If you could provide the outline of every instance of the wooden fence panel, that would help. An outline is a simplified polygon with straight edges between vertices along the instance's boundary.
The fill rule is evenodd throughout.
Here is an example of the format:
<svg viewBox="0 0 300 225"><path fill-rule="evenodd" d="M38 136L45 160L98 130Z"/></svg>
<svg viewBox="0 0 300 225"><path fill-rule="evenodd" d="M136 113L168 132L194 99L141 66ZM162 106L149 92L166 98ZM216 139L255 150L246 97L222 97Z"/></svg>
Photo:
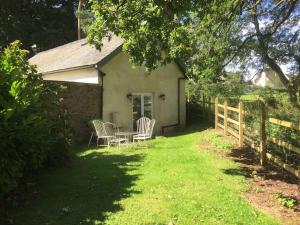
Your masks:
<svg viewBox="0 0 300 225"><path fill-rule="evenodd" d="M285 149L297 154L300 154L300 148L286 142L277 139L273 137L267 137L266 132L266 122L267 122L292 129L300 130L300 125L294 123L273 118L267 118L266 113L266 108L263 102L260 102L260 127L259 131L251 128L247 128L243 120L244 114L246 113L243 108L243 102L239 102L238 108L233 107L228 105L228 101L226 99L222 105L217 97L215 100L215 129L220 128L224 130L225 135L229 134L235 137L239 140L239 147L242 147L244 143L251 147L259 152L260 156L260 161L261 165L266 165L267 159L280 166L296 176L300 179L300 169L298 168L296 169L289 165L284 163L277 158L266 152L266 142L269 141ZM255 142L249 137L244 134L244 129L259 136L259 147L255 145ZM238 114L238 121L230 117L229 110ZM233 124L238 127L238 131L230 127L229 124ZM224 125L220 123L220 118L224 119ZM220 109L219 108L223 109L223 113Z"/></svg>

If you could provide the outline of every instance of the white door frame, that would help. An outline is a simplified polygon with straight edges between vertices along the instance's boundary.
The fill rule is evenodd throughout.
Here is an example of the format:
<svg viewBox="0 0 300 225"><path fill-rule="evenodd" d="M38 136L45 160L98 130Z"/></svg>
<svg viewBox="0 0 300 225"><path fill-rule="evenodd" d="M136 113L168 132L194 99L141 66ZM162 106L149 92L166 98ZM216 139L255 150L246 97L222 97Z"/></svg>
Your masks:
<svg viewBox="0 0 300 225"><path fill-rule="evenodd" d="M133 106L133 102L134 96L141 96L141 116L144 116L144 96L150 96L152 100L151 109L151 117L153 117L149 119L153 119L154 117L154 100L153 93L147 92L138 92L136 93L132 93L132 100L131 102L132 106ZM132 108L132 121L133 119L133 107Z"/></svg>

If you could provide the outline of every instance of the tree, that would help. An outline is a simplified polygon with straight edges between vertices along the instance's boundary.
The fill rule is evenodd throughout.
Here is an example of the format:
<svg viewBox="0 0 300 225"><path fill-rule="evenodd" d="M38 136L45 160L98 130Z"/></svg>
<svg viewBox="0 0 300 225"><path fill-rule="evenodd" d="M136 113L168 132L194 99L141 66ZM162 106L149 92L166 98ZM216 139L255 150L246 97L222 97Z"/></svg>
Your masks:
<svg viewBox="0 0 300 225"><path fill-rule="evenodd" d="M300 2L297 0L278 1L262 0L253 0L244 2L242 9L241 14L233 23L239 26L239 31L231 37L230 56L226 64L233 62L244 67L254 67L260 71L268 67L277 73L282 83L288 91L291 103L296 107L300 107L299 97L298 93L300 85L300 38L299 34L300 30Z"/></svg>
<svg viewBox="0 0 300 225"><path fill-rule="evenodd" d="M77 28L78 40L82 39L81 38L81 20L80 13L82 9L82 1L84 0L79 0L78 4L77 15Z"/></svg>
<svg viewBox="0 0 300 225"><path fill-rule="evenodd" d="M78 0L78 5L76 14L77 18L77 36L79 41L82 37L82 32L85 36L87 28L89 27L93 20L93 14L91 11L90 5L88 0Z"/></svg>
<svg viewBox="0 0 300 225"><path fill-rule="evenodd" d="M0 174L0 196L15 187L22 176L29 171L35 170L45 165L45 163L60 163L68 158L69 154L68 131L63 111L61 107L61 100L59 94L59 88L54 85L44 82L40 74L37 74L35 67L29 64L27 59L28 51L20 49L21 45L19 41L15 41L0 53L0 134L0 163L1 167Z"/></svg>
<svg viewBox="0 0 300 225"><path fill-rule="evenodd" d="M75 11L77 3L77 0L2 0L0 6L0 13L1 17L0 22L0 46L4 47L14 40L21 40L25 49L30 50L32 45L36 44L39 50L45 50L72 41L76 39L76 22Z"/></svg>
<svg viewBox="0 0 300 225"><path fill-rule="evenodd" d="M139 65L145 65L147 69L152 70L156 68L161 64L165 64L175 59L181 59L188 65L189 74L193 74L200 69L209 71L219 66L219 60L223 61L223 50L226 40L217 39L219 30L222 26L218 25L228 17L227 12L233 11L237 11L234 0L217 1L190 1L186 0L176 1L157 1L153 0L137 1L115 1L105 0L100 2L95 0L91 6L95 14L95 20L89 29L88 36L89 40L99 48L101 48L101 41L103 36L109 36L113 32L125 39L124 48L130 55L133 63ZM202 58L206 58L208 52L215 53L214 57L202 64L198 63ZM207 48L206 52L200 50Z"/></svg>
<svg viewBox="0 0 300 225"><path fill-rule="evenodd" d="M147 69L152 70L163 64L168 63L172 60L180 59L184 61L187 69L187 74L198 82L208 82L213 83L221 81L224 74L224 69L233 64L244 70L251 66L255 68L267 66L276 71L289 91L291 101L295 106L300 103L297 94L299 87L299 25L299 0L278 1L266 0L234 0L216 1L212 0L204 1L196 0L192 1L184 0L180 1L136 0L131 1L123 0L116 1L106 0L101 1L93 0L92 8L94 12L95 19L88 31L88 38L97 48L101 48L101 39L105 36L109 36L111 31L125 39L124 49L131 57L133 63L139 65L145 65ZM296 76L288 79L282 68L284 64L288 65Z"/></svg>

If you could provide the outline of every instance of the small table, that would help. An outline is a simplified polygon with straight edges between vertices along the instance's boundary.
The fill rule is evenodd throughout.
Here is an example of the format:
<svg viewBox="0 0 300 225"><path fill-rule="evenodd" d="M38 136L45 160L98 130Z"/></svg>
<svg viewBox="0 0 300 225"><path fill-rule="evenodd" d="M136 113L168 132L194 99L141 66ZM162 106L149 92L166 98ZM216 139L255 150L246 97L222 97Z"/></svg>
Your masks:
<svg viewBox="0 0 300 225"><path fill-rule="evenodd" d="M120 132L116 133L116 136L121 136L125 138L126 138L128 143L132 142L133 135L136 135L137 133L138 132L127 131L123 131L125 132Z"/></svg>

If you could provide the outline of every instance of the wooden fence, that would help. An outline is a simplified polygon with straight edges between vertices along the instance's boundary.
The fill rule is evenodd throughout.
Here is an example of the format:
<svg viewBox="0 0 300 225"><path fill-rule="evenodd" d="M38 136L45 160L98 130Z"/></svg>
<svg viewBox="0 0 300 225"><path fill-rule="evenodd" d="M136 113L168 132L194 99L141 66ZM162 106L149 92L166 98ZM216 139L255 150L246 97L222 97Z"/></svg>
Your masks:
<svg viewBox="0 0 300 225"><path fill-rule="evenodd" d="M207 119L212 122L214 122L214 106L215 104L212 98L208 97L207 97L204 95L202 95L200 99L201 100L198 100L200 106L202 110L201 109L201 113L200 117Z"/></svg>
<svg viewBox="0 0 300 225"><path fill-rule="evenodd" d="M231 135L238 139L240 148L245 144L251 147L259 152L261 165L265 165L266 161L269 160L293 174L299 178L300 178L300 168L295 168L285 163L279 158L274 156L266 151L266 146L267 140L274 144L294 153L300 154L300 148L288 143L273 137L268 137L266 133L266 122L289 128L295 129L300 131L300 125L287 121L280 120L275 118L268 118L266 115L266 111L264 103L260 101L260 106L259 115L260 119L259 121L260 127L259 131L246 126L243 119L245 112L243 108L243 102L240 101L237 108L228 105L228 101L226 99L222 105L220 103L217 97L215 100L215 129L220 128L224 130L225 135ZM255 145L255 141L250 137L245 134L244 130L248 130L258 135L259 139L259 147ZM236 118L239 120L229 117L233 113L237 114ZM232 129L232 124L239 129ZM223 124L219 121L223 120Z"/></svg>

